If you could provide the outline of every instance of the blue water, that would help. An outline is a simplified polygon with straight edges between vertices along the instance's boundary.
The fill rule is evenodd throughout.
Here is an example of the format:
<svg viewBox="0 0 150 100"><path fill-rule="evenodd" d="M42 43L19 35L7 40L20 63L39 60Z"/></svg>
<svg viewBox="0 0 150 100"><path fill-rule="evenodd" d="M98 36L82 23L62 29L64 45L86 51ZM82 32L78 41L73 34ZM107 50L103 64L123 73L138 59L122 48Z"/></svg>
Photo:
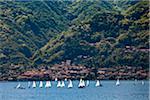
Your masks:
<svg viewBox="0 0 150 100"><path fill-rule="evenodd" d="M141 84L141 81L137 81L136 85L133 84L136 82L132 81L120 81L120 86L115 86L115 81L102 81L103 87L95 87L95 83L94 81L90 82L90 86L85 88L81 89L78 88L78 81L73 81L74 87L70 89L66 88L68 87L60 88L56 88L56 82L52 82L52 87L50 88L38 88L38 87L34 89L32 88L27 88L27 82L21 82L21 84L27 89L17 89L13 88L19 83L17 82L0 82L0 100L149 100L149 88L148 90L149 85L148 80L147 82L146 80L144 85ZM67 81L66 84L68 84ZM45 82L44 83L45 85Z"/></svg>

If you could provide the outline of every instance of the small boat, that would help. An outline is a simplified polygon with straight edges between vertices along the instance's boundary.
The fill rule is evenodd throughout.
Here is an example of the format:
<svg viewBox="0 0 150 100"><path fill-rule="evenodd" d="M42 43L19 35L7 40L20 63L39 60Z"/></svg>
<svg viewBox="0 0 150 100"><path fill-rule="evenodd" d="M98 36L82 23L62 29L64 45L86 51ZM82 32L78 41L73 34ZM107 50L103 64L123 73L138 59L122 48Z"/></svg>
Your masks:
<svg viewBox="0 0 150 100"><path fill-rule="evenodd" d="M37 82L33 81L32 88L36 88L36 83Z"/></svg>
<svg viewBox="0 0 150 100"><path fill-rule="evenodd" d="M145 84L143 80L142 83L143 86Z"/></svg>
<svg viewBox="0 0 150 100"><path fill-rule="evenodd" d="M119 78L118 80L117 78L116 86L119 86L120 84Z"/></svg>
<svg viewBox="0 0 150 100"><path fill-rule="evenodd" d="M46 88L50 88L51 86L51 82L50 81L46 81L45 89Z"/></svg>
<svg viewBox="0 0 150 100"><path fill-rule="evenodd" d="M58 81L57 77L56 79L55 77L55 82Z"/></svg>
<svg viewBox="0 0 150 100"><path fill-rule="evenodd" d="M137 79L134 80L134 85L138 84L137 83Z"/></svg>
<svg viewBox="0 0 150 100"><path fill-rule="evenodd" d="M85 87L85 83L84 80L80 79L80 81L78 87L79 88L84 88Z"/></svg>
<svg viewBox="0 0 150 100"><path fill-rule="evenodd" d="M68 88L72 88L73 86L72 82L73 81L69 80Z"/></svg>
<svg viewBox="0 0 150 100"><path fill-rule="evenodd" d="M23 88L19 82L18 85L14 88L19 89L25 89L24 86Z"/></svg>
<svg viewBox="0 0 150 100"><path fill-rule="evenodd" d="M60 88L61 86L61 82L59 81L58 80L57 88Z"/></svg>
<svg viewBox="0 0 150 100"><path fill-rule="evenodd" d="M102 86L102 85L99 80L97 80L95 86L98 87Z"/></svg>
<svg viewBox="0 0 150 100"><path fill-rule="evenodd" d="M65 87L65 85L64 81L62 81L61 86L61 87Z"/></svg>
<svg viewBox="0 0 150 100"><path fill-rule="evenodd" d="M17 84L16 89L18 89L22 86L21 85L19 82L18 85Z"/></svg>
<svg viewBox="0 0 150 100"><path fill-rule="evenodd" d="M67 81L67 78L65 78L65 81Z"/></svg>
<svg viewBox="0 0 150 100"><path fill-rule="evenodd" d="M86 86L89 86L89 82L90 83L88 79L86 82Z"/></svg>
<svg viewBox="0 0 150 100"><path fill-rule="evenodd" d="M41 89L43 87L43 83L44 82L40 81L39 86Z"/></svg>
<svg viewBox="0 0 150 100"><path fill-rule="evenodd" d="M28 83L28 88L30 88L31 84L30 80Z"/></svg>

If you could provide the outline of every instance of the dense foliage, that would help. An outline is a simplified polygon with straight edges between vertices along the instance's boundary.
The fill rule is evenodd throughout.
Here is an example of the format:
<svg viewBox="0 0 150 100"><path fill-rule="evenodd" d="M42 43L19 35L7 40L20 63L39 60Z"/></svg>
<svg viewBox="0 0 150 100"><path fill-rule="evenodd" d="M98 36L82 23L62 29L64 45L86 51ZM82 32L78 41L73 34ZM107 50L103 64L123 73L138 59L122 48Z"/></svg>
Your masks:
<svg viewBox="0 0 150 100"><path fill-rule="evenodd" d="M84 65L88 67L102 67L121 66L125 65L132 66L140 66L148 68L148 57L149 45L148 41L149 33L148 26L149 22L148 18L149 8L148 1L129 1L125 0L121 1L104 1L98 0L90 1L78 0L73 1L19 1L13 2L9 1L7 2L1 1L0 4L1 11L0 12L0 26L1 30L0 35L0 69L6 69L12 64L17 64L24 65L19 69L27 69L23 66L32 66L34 67L44 65L50 65L64 61L69 59L75 64L80 64Z"/></svg>

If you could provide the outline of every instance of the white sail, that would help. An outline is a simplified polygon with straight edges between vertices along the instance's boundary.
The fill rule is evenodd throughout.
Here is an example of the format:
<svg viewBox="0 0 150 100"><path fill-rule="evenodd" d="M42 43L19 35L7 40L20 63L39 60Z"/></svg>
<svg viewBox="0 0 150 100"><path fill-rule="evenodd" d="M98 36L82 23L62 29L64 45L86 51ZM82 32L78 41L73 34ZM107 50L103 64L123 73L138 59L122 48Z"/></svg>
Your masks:
<svg viewBox="0 0 150 100"><path fill-rule="evenodd" d="M72 88L73 86L72 82L73 81L69 80L68 88Z"/></svg>
<svg viewBox="0 0 150 100"><path fill-rule="evenodd" d="M44 82L40 81L39 86L41 89L43 87L43 83Z"/></svg>
<svg viewBox="0 0 150 100"><path fill-rule="evenodd" d="M65 78L65 81L67 81L67 78Z"/></svg>
<svg viewBox="0 0 150 100"><path fill-rule="evenodd" d="M137 83L137 79L134 80L134 85L138 84Z"/></svg>
<svg viewBox="0 0 150 100"><path fill-rule="evenodd" d="M100 82L101 81L97 80L95 86L98 87L100 86Z"/></svg>
<svg viewBox="0 0 150 100"><path fill-rule="evenodd" d="M142 85L144 85L144 81L142 81Z"/></svg>
<svg viewBox="0 0 150 100"><path fill-rule="evenodd" d="M55 77L55 81L58 81L57 77L56 79Z"/></svg>
<svg viewBox="0 0 150 100"><path fill-rule="evenodd" d="M89 80L86 81L86 86L89 86Z"/></svg>
<svg viewBox="0 0 150 100"><path fill-rule="evenodd" d="M61 86L61 87L65 87L65 85L64 81L62 81Z"/></svg>
<svg viewBox="0 0 150 100"><path fill-rule="evenodd" d="M57 88L60 88L61 86L61 82L59 81L58 80Z"/></svg>
<svg viewBox="0 0 150 100"><path fill-rule="evenodd" d="M82 86L85 87L85 82L86 81L82 80Z"/></svg>
<svg viewBox="0 0 150 100"><path fill-rule="evenodd" d="M82 79L80 79L78 87L81 87L82 83Z"/></svg>
<svg viewBox="0 0 150 100"><path fill-rule="evenodd" d="M85 87L85 83L84 80L80 79L80 81L78 86L79 88L82 87L80 88Z"/></svg>
<svg viewBox="0 0 150 100"><path fill-rule="evenodd" d="M19 82L18 85L17 84L16 89L18 89L22 86L21 85Z"/></svg>
<svg viewBox="0 0 150 100"><path fill-rule="evenodd" d="M36 83L37 82L33 81L32 88L36 88Z"/></svg>
<svg viewBox="0 0 150 100"><path fill-rule="evenodd" d="M31 82L29 80L28 84L28 88L30 88Z"/></svg>
<svg viewBox="0 0 150 100"><path fill-rule="evenodd" d="M116 86L119 86L120 84L119 78L118 80L117 78Z"/></svg>
<svg viewBox="0 0 150 100"><path fill-rule="evenodd" d="M50 81L46 81L46 85L45 86L46 88L50 88L51 86L51 82Z"/></svg>

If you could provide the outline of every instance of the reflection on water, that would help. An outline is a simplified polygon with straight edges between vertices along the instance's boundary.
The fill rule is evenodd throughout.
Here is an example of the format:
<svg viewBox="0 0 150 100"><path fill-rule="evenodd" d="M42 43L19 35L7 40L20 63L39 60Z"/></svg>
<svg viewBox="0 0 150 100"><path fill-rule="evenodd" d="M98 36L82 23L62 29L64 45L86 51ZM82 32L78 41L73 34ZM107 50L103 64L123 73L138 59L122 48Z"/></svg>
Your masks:
<svg viewBox="0 0 150 100"><path fill-rule="evenodd" d="M17 82L0 82L0 100L149 100L148 95L148 81L144 81L144 85L143 86L141 81L137 81L136 83L133 81L120 81L120 86L117 86L115 85L116 81L101 81L103 87L95 87L95 81L90 82L89 86L85 88L81 89L78 88L78 81L73 81L73 83L74 87L69 89L67 87L68 82L65 82L66 86L63 88L56 88L57 84L56 82L52 82L52 87L50 88L40 88L38 87L34 89L32 88L28 88L28 82L20 82L22 86L23 86L27 89L17 89L13 88L19 83ZM39 82L37 82L37 85L39 85ZM45 86L45 81L44 84Z"/></svg>

